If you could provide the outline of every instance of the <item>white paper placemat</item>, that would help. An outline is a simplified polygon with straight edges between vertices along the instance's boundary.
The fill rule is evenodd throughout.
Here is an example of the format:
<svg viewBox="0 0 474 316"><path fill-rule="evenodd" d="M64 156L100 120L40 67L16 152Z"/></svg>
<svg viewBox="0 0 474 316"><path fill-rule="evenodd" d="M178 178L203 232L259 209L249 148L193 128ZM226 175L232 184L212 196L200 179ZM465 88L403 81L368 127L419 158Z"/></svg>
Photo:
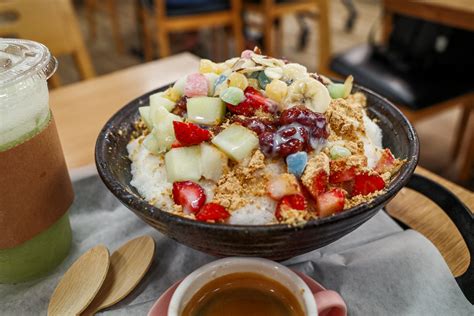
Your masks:
<svg viewBox="0 0 474 316"><path fill-rule="evenodd" d="M445 262L435 247L424 237L412 230L404 231L382 211L355 231L336 242L318 250L287 260L285 264L309 275L327 288L338 291L346 301L350 315L474 315L474 308L463 295ZM73 245L69 257L53 272L48 276L36 281L15 285L0 285L0 315L46 315L49 298L64 272L86 250L98 244L105 244L111 253L129 239L146 234L151 235L157 244L154 261L144 280L125 300L102 313L106 315L145 315L159 296L171 285L202 265L216 258L184 246L166 237L146 224L125 207L110 193L95 174L84 178L92 169L87 169L74 173L76 198L70 212L73 235Z"/></svg>

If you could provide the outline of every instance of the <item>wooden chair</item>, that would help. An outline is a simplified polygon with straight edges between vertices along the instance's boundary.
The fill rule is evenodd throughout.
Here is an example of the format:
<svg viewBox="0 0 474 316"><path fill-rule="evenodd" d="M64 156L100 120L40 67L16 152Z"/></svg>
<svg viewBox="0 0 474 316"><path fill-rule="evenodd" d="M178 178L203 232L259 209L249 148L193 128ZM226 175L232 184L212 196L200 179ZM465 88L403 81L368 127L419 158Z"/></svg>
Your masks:
<svg viewBox="0 0 474 316"><path fill-rule="evenodd" d="M48 47L52 54L56 56L65 55L72 55L77 66L81 79L87 79L95 76L95 72L81 34L76 16L70 0L11 0L7 2L3 1L0 2L0 14L14 15L15 19L6 23L0 23L0 32L1 36L17 37L36 41L42 43ZM54 87L61 85L57 74L50 79L50 84Z"/></svg>
<svg viewBox="0 0 474 316"><path fill-rule="evenodd" d="M104 1L92 0L86 0L86 11L89 27L89 34L91 39L95 39L97 34L96 19L95 15L98 10L106 11L110 18L111 27L113 36L115 42L117 53L124 53L124 46L123 39L121 35L119 17L117 9L117 0L108 0Z"/></svg>
<svg viewBox="0 0 474 316"><path fill-rule="evenodd" d="M436 34L458 35L449 41L450 48L459 49L460 42L470 42L466 38L472 39L472 33L457 30L453 31L446 26L431 22L400 15L395 18L387 6L384 13L383 46L377 46L366 44L360 45L335 55L331 63L331 67L334 72L344 76L352 74L357 82L385 96L395 102L402 112L414 123L456 107L463 107L463 112L453 150L453 158L459 159L461 166L457 174L459 180L468 180L472 164L473 149L467 151L465 155L461 156L461 145L469 135L467 130L468 120L474 104L474 93L472 87L472 78L466 77L473 65L462 64L454 62L451 71L444 68L432 67L431 72L408 70L400 72L400 67L394 65L403 65L403 54L410 56L410 68L414 60L435 60L438 56L433 54L430 50L423 51L422 47L432 47L431 42ZM413 41L417 44L415 52L411 50ZM458 56L451 50L448 56ZM453 75L457 80L449 80ZM437 70L434 76L433 69ZM421 58L419 52L423 52Z"/></svg>
<svg viewBox="0 0 474 316"><path fill-rule="evenodd" d="M139 17L142 21L142 31L144 46L144 54L147 61L153 59L153 42L151 33L149 27L149 21L153 19L154 21L157 42L159 49L159 57L163 58L171 54L170 41L169 37L171 32L180 32L207 28L226 27L231 29L234 38L235 48L238 54L244 49L244 40L242 31L241 8L240 0L231 0L229 8L221 10L198 13L188 12L173 12L167 9L166 0L154 0L152 9L146 5L144 1L140 1L141 5L139 9Z"/></svg>
<svg viewBox="0 0 474 316"><path fill-rule="evenodd" d="M329 23L329 0L304 0L284 1L280 2L276 0L260 0L259 2L249 1L244 3L244 10L248 12L259 14L263 19L262 27L264 36L264 53L268 55L274 56L274 42L280 43L284 41L282 34L284 32L279 32L278 40L274 41L273 29L274 23L285 15L292 14L302 14L317 18L319 33L318 32L319 42L316 44L319 51L319 59L315 62L318 66L318 72L326 74L329 72L329 63L331 51L330 26Z"/></svg>

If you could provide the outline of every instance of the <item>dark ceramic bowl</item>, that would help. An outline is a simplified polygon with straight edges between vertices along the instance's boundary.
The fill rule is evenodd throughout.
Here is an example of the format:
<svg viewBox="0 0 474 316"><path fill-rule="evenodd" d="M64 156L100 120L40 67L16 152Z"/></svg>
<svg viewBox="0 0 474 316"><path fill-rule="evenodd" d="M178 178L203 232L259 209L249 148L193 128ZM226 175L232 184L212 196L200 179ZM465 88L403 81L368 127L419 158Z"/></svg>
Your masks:
<svg viewBox="0 0 474 316"><path fill-rule="evenodd" d="M204 223L180 217L154 207L141 197L135 188L131 185L130 161L127 156L126 146L134 129L134 124L139 118L138 107L147 105L149 95L165 89L165 87L150 92L130 102L114 115L106 124L98 136L95 155L98 171L104 183L121 202L147 223L169 237L188 246L207 253L220 256L256 256L279 260L289 258L324 246L342 237L355 229L376 214L407 183L417 164L419 149L418 138L412 126L404 115L388 100L367 89L355 86L354 91L362 91L367 97L369 117L376 118L383 132L383 146L391 149L395 156L406 160L399 173L389 185L386 192L368 203L362 204L330 217L309 221L304 226L296 228L281 224L251 226Z"/></svg>

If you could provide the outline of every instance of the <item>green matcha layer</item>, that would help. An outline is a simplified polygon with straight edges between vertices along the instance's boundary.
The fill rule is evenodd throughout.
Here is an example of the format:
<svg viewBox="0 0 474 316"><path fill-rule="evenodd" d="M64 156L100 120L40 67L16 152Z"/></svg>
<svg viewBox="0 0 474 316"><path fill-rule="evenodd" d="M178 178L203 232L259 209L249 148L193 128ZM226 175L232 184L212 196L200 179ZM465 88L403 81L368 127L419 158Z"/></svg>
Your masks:
<svg viewBox="0 0 474 316"><path fill-rule="evenodd" d="M24 142L38 134L45 128L46 128L51 118L51 112L49 112L45 119L42 121L37 121L36 123L36 127L27 133L22 135L17 139L13 141L4 144L0 144L0 152L5 151L14 147Z"/></svg>
<svg viewBox="0 0 474 316"><path fill-rule="evenodd" d="M59 220L50 227L32 239L14 248L0 250L0 283L19 283L37 278L45 274L50 271L62 262L69 252L71 244L72 234L67 211Z"/></svg>

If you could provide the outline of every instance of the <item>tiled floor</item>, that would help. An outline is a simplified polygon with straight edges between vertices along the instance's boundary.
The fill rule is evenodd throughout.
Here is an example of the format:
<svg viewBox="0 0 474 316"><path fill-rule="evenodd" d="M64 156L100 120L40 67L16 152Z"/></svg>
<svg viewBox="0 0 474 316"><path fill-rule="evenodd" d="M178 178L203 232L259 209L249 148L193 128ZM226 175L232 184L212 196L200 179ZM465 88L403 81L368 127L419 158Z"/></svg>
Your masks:
<svg viewBox="0 0 474 316"><path fill-rule="evenodd" d="M421 157L420 164L446 177L455 178L450 153L460 112L456 109L415 124L421 141ZM367 41L371 29L377 31L380 27L380 6L378 0L356 0L355 4L359 15L352 32L347 34L344 30L344 25L347 13L340 0L330 1L331 9L332 52L338 52L363 42ZM82 30L96 70L99 75L141 63L141 59L130 53L120 54L116 52L110 29L110 21L107 15L101 12L97 13L98 34L95 40L90 39L88 35L88 27L81 2L77 2L77 10ZM296 48L296 40L299 28L295 17L289 16L283 20L283 33L282 54L289 59L307 65L310 70L316 70L317 51L316 47L317 31L312 32L307 48L299 53ZM133 47L138 47L139 43L134 17L133 4L132 0L119 0L119 11L123 38L128 52ZM79 80L70 59L60 58L61 65L59 72L65 84ZM200 45L196 50L198 54L205 55L214 48L216 44L209 41L208 33L204 32L200 34ZM312 30L316 29L314 23L308 18L308 24ZM473 185L472 181L468 185L472 190Z"/></svg>

